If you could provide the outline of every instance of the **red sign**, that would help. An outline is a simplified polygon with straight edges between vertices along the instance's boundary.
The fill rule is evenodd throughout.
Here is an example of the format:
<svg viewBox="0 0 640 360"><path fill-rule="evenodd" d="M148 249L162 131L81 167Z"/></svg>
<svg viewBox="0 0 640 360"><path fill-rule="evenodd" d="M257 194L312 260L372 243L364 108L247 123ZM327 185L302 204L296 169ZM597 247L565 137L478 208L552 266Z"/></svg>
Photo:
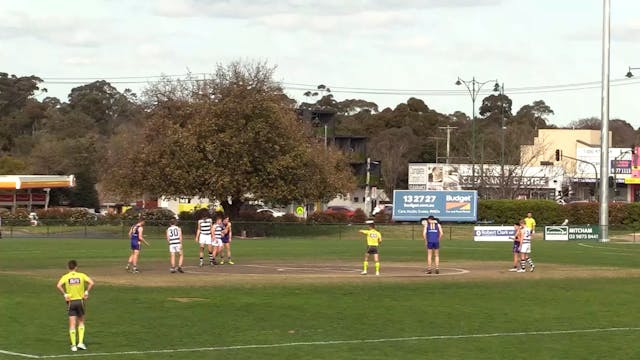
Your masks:
<svg viewBox="0 0 640 360"><path fill-rule="evenodd" d="M31 205L44 206L46 201L46 193L31 193ZM14 194L0 194L0 206L13 206L14 202ZM16 195L15 203L19 206L25 206L29 204L29 193L20 193Z"/></svg>

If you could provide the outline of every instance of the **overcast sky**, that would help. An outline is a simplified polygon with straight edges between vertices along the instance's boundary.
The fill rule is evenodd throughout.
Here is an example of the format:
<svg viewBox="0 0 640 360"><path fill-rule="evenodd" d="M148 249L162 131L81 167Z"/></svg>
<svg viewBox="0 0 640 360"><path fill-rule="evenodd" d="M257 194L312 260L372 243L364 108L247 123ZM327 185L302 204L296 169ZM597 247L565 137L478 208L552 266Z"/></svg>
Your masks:
<svg viewBox="0 0 640 360"><path fill-rule="evenodd" d="M382 107L392 107L412 96L422 98L429 107L446 114L459 110L471 114L471 97L453 84L459 76L466 81L475 77L482 82L498 78L514 102L514 110L541 98L554 109L553 124L563 125L580 118L600 115L600 96L602 29L602 0L236 0L54 1L22 0L4 3L0 16L0 71L18 75L37 75L48 81L49 95L66 99L70 89L79 84L55 84L62 78L82 78L86 82L96 79L108 79L121 91L128 87L139 93L150 77L162 74L204 73L213 71L216 64L238 59L265 60L277 67L277 79L284 83L290 96L302 101L305 86L324 84L333 89L336 99L361 98L376 102ZM640 0L613 0L612 8L611 80L611 118L623 118L640 128L640 68L635 79L624 78L629 66L640 67ZM555 85L587 84L564 88Z"/></svg>

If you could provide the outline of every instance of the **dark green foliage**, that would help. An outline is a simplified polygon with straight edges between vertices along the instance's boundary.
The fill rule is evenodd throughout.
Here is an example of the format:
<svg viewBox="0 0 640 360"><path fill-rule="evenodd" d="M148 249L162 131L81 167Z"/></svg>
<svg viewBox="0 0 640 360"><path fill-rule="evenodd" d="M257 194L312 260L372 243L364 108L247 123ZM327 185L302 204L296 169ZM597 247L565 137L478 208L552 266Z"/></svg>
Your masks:
<svg viewBox="0 0 640 360"><path fill-rule="evenodd" d="M560 224L566 219L572 224L599 224L599 203L594 202L588 203L573 203L565 205L561 205L549 200L481 200L478 204L478 221L490 221L495 224L511 224L526 216L527 212L531 212L539 225L547 225ZM609 225L615 225L636 226L640 225L640 203L610 203L609 208Z"/></svg>

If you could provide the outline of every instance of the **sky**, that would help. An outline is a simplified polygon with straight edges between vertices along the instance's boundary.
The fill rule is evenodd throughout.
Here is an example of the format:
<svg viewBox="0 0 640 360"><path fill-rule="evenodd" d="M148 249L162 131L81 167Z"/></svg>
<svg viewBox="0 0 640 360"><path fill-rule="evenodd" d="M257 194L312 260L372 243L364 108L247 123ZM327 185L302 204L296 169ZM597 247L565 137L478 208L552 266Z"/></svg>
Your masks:
<svg viewBox="0 0 640 360"><path fill-rule="evenodd" d="M128 87L138 93L161 74L174 75L212 73L217 65L236 60L263 61L277 67L275 79L282 82L289 96L304 102L303 92L320 84L328 86L337 100L360 98L375 102L382 108L395 106L413 96L422 99L430 108L445 114L459 111L472 114L472 100L464 85L456 86L455 80L486 82L476 102L476 110L482 98L489 93L495 80L504 85L505 93L512 98L514 111L537 100L543 100L555 111L550 122L561 127L581 118L601 116L601 93L603 0L215 0L77 1L23 0L11 2L5 1L0 16L0 71L19 76L36 75L45 80L46 95L66 99L71 88L99 79L108 80L121 91ZM640 67L640 0L613 0L611 6L610 117L623 119L640 128L640 68L632 80L624 77L630 67Z"/></svg>

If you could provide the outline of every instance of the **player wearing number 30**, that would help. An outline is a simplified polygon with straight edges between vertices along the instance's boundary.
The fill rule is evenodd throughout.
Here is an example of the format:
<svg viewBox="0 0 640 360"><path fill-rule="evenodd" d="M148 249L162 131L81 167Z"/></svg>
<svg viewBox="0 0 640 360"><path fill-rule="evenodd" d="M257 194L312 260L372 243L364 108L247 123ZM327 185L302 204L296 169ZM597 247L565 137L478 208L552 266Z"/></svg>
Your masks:
<svg viewBox="0 0 640 360"><path fill-rule="evenodd" d="M63 295L68 307L69 325L69 335L71 343L71 351L77 351L77 349L86 350L84 339L85 328L84 323L85 307L84 300L88 299L90 291L94 285L94 281L90 277L83 273L77 271L77 262L71 259L68 263L69 272L61 277L56 286ZM76 324L78 338L76 343Z"/></svg>
<svg viewBox="0 0 640 360"><path fill-rule="evenodd" d="M182 268L183 264L183 260L184 256L182 248L182 241L183 241L181 228L176 225L177 221L176 219L170 219L170 226L166 232L166 237L169 245L170 259L171 267L170 272L175 274L176 270L180 273L184 272ZM175 258L177 253L179 257L177 270L175 264Z"/></svg>

